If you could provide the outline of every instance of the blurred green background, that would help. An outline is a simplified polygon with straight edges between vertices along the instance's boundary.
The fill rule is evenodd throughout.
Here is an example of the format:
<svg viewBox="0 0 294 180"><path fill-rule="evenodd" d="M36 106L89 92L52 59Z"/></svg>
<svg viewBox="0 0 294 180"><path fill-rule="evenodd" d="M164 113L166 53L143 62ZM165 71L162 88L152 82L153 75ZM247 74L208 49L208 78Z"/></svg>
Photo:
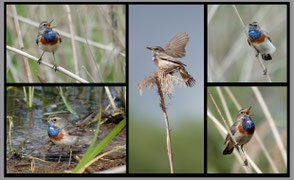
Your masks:
<svg viewBox="0 0 294 180"><path fill-rule="evenodd" d="M169 173L169 162L166 147L166 131L163 116L155 117L151 115L142 116L136 113L130 113L129 118L133 121L129 121L129 173ZM203 116L195 117L188 115L173 117L169 117L171 124L171 131L172 145L174 157L174 167L175 173L203 173L204 158L203 129ZM157 121L157 123L152 123L152 121ZM173 122L175 121L180 121L177 123Z"/></svg>
<svg viewBox="0 0 294 180"><path fill-rule="evenodd" d="M256 132L260 137L273 160L274 163L280 173L286 173L287 169L280 152L268 122L258 101L257 98L250 87L229 87L229 88L243 109L247 108L251 106L252 119L255 124L255 134L248 144L244 145L244 149L257 165L263 173L274 173L274 172L264 154L261 150L261 148L256 139ZM215 123L208 117L207 122L208 127L207 134L207 165L208 173L245 173L244 169L242 166L233 154L225 156L221 154L225 147L224 143L224 139L216 127ZM258 87L272 116L277 129L280 135L285 148L287 151L287 87ZM224 87L220 88L229 109L233 122L235 122L239 109L235 106ZM228 121L228 117L226 115L218 93L215 87L209 87L208 89L212 94L225 119ZM208 108L221 124L224 126L220 116L208 95L207 100ZM227 123L230 127L231 124Z"/></svg>
<svg viewBox="0 0 294 180"><path fill-rule="evenodd" d="M226 81L233 82L240 81L245 82L268 81L258 61L255 57L255 51L249 46L243 29L241 23L232 6L233 5L209 5L208 8L208 82L215 82ZM287 66L287 38L287 12L286 5L235 5L246 27L246 32L248 32L248 24L254 21L258 22L262 30L268 32L273 44L276 48L275 52L272 56L272 60L267 62L263 61L273 82L286 82Z"/></svg>
<svg viewBox="0 0 294 180"><path fill-rule="evenodd" d="M42 50L37 47L36 40L40 22L54 20L52 24L53 30L58 31L62 38L62 43L59 48L55 53L56 64L76 74L82 78L91 82L114 82L125 83L125 69L126 65L125 52L125 36L126 32L125 15L125 5L96 5L92 4L86 5L65 5L6 5L6 45L19 49L21 48L19 41L23 41L24 46L21 50L38 58L42 55ZM7 49L6 61L7 65L6 73L8 82L12 83L17 82L29 82L26 75L22 56ZM77 82L63 74L42 65L38 65L35 61L28 60L31 71L33 82L40 82L39 78L47 82ZM75 40L75 50L73 49L70 31L70 24L67 12L67 6L69 6L72 23L75 35L85 42ZM52 53L45 53L43 57L44 62L53 63L53 58ZM74 63L74 50L77 58L77 64L76 69ZM19 37L17 31L19 29L21 33L21 37ZM15 25L15 21L19 23L19 28ZM18 21L14 18L18 17Z"/></svg>

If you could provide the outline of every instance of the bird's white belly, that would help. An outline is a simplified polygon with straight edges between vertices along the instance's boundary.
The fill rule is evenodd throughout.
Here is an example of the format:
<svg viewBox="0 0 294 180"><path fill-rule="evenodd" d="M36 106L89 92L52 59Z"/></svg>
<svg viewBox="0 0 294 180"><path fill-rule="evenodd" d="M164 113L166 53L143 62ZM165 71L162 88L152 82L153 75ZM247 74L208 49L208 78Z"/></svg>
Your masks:
<svg viewBox="0 0 294 180"><path fill-rule="evenodd" d="M64 135L63 139L60 141L56 141L52 139L51 139L56 145L65 146L67 145L70 146L74 144L78 141L78 136L70 136Z"/></svg>
<svg viewBox="0 0 294 180"><path fill-rule="evenodd" d="M240 134L237 130L236 133L235 132L234 137L236 141L238 144L238 145L242 145L248 143L252 137L252 135L248 135Z"/></svg>
<svg viewBox="0 0 294 180"><path fill-rule="evenodd" d="M48 45L44 46L41 42L38 44L40 48L44 51L49 52L55 52L59 47L60 43L58 42L57 44L53 45Z"/></svg>
<svg viewBox="0 0 294 180"><path fill-rule="evenodd" d="M174 63L167 61L163 60L159 60L158 63L158 67L162 69L168 70L172 70L176 68L177 67Z"/></svg>
<svg viewBox="0 0 294 180"><path fill-rule="evenodd" d="M262 54L272 54L274 53L276 49L274 45L267 39L266 39L264 43L259 43L261 44L255 43L254 44L255 48Z"/></svg>

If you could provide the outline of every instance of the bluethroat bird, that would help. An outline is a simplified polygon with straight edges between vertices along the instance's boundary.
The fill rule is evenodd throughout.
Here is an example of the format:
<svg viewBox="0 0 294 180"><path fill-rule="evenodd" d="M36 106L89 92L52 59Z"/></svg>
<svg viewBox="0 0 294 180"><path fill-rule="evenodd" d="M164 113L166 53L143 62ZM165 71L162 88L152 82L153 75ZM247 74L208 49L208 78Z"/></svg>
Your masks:
<svg viewBox="0 0 294 180"><path fill-rule="evenodd" d="M163 48L159 46L148 47L146 48L150 50L155 53L153 55L153 60L158 68L165 71L166 72L172 74L176 72L179 72L182 78L185 82L185 83L188 87L192 87L196 82L194 78L186 71L185 67L186 65L180 61L175 58L180 58L185 56L186 54L185 47L189 40L189 39L188 35L184 32L185 33L180 33L173 37L165 47L166 48Z"/></svg>
<svg viewBox="0 0 294 180"><path fill-rule="evenodd" d="M233 136L237 143L236 145L230 136L229 133L227 135L225 141L226 146L223 152L223 155L231 154L233 151L235 146L240 145L241 147L242 152L243 150L243 145L244 145L249 142L253 135L255 130L255 125L251 118L251 116L250 112L251 106L247 109L244 109L240 110L237 117L237 121L231 126L230 130Z"/></svg>
<svg viewBox="0 0 294 180"><path fill-rule="evenodd" d="M260 27L257 22L253 22L249 24L248 35L248 40L247 40L250 46L252 45L255 49L257 53L256 54L256 58L260 53L263 60L267 61L272 59L271 55L275 52L276 49L274 45L272 44L271 39L268 34L268 33L260 29Z"/></svg>
<svg viewBox="0 0 294 180"><path fill-rule="evenodd" d="M55 52L59 47L62 41L61 37L58 32L54 31L52 28L53 28L51 25L53 21L52 19L50 22L44 21L40 23L38 30L38 35L36 41L37 44L39 48L43 50L43 52L41 56L38 61L39 65L40 64L42 60L42 56L43 56L45 52L53 52L54 64L53 68L56 72L57 68L57 67L54 54Z"/></svg>
<svg viewBox="0 0 294 180"><path fill-rule="evenodd" d="M75 124L70 122L61 115L52 115L48 117L48 123L49 127L48 128L48 135L50 139L53 143L62 147L64 147L68 146L70 149L70 158L69 163L70 165L71 155L72 155L71 146L78 142L82 136L83 136L90 133L84 129L84 126L88 124L95 116L95 114L93 113L88 113L83 119L83 120L78 123Z"/></svg>

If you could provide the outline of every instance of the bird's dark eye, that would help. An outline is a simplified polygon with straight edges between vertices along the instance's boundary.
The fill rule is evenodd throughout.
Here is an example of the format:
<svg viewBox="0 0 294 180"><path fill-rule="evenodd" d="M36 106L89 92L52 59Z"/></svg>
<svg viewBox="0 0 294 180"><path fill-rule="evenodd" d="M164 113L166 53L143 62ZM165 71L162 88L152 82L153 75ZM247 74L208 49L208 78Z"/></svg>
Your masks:
<svg viewBox="0 0 294 180"><path fill-rule="evenodd" d="M47 24L43 24L44 28Z"/></svg>
<svg viewBox="0 0 294 180"><path fill-rule="evenodd" d="M241 114L244 114L244 111L241 111Z"/></svg>
<svg viewBox="0 0 294 180"><path fill-rule="evenodd" d="M55 123L57 119L55 118L53 120Z"/></svg>

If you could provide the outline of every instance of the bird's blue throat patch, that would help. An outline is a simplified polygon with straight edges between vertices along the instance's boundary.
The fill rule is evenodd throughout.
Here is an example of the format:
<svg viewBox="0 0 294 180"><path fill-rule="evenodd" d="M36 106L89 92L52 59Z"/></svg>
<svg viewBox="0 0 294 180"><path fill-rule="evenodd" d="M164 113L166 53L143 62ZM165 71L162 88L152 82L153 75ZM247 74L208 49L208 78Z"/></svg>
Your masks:
<svg viewBox="0 0 294 180"><path fill-rule="evenodd" d="M55 124L50 122L49 125L48 130L48 134L53 137L57 136L59 133L59 128L55 128L54 125Z"/></svg>
<svg viewBox="0 0 294 180"><path fill-rule="evenodd" d="M46 27L46 32L44 36L43 36L46 41L51 42L55 40L56 34L52 29L53 28Z"/></svg>
<svg viewBox="0 0 294 180"><path fill-rule="evenodd" d="M242 123L243 128L247 131L251 131L254 130L255 126L254 122L253 122L249 116L245 115L242 117L245 119Z"/></svg>
<svg viewBox="0 0 294 180"><path fill-rule="evenodd" d="M248 31L249 36L253 39L257 39L262 35L261 31L258 30L254 27L249 27L249 33Z"/></svg>

